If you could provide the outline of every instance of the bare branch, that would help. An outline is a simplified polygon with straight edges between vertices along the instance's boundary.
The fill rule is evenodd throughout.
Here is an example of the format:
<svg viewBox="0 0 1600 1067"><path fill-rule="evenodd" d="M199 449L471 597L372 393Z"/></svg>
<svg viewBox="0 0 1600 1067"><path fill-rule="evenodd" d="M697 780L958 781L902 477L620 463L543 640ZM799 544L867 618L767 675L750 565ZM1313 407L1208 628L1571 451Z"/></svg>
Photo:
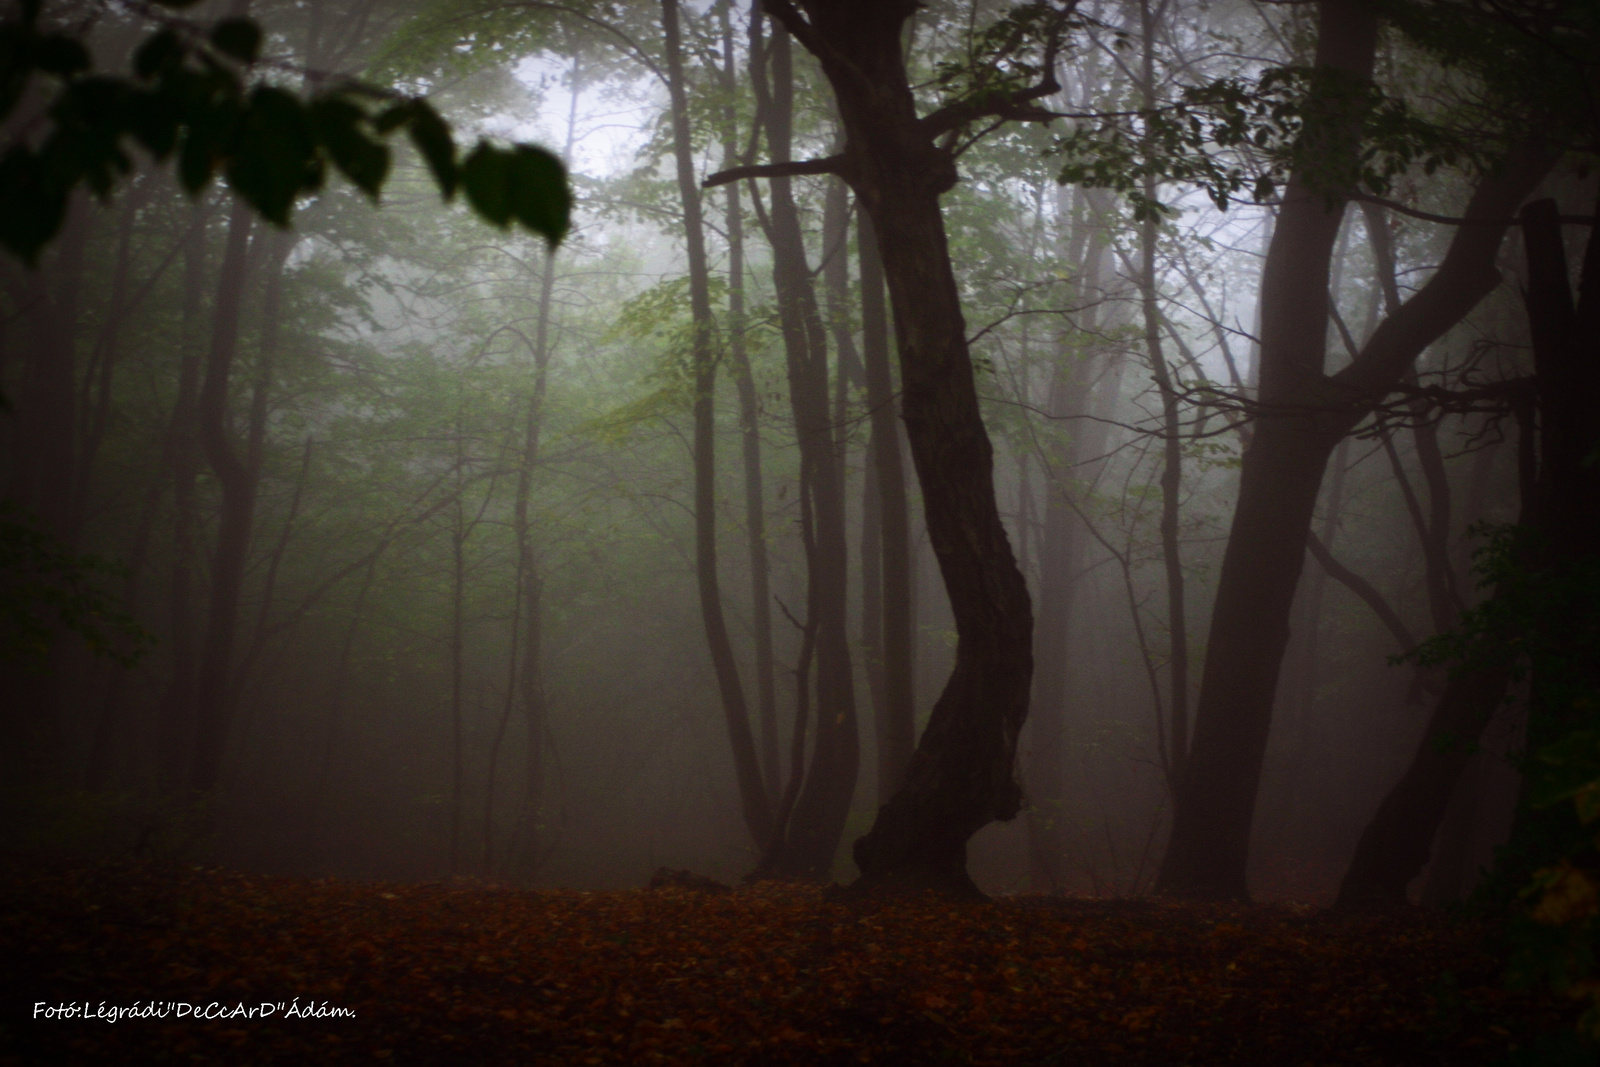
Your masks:
<svg viewBox="0 0 1600 1067"><path fill-rule="evenodd" d="M841 174L844 162L843 155L834 155L827 158L743 166L720 171L708 177L701 183L703 188L711 189L724 184L750 178L767 178L810 175Z"/></svg>

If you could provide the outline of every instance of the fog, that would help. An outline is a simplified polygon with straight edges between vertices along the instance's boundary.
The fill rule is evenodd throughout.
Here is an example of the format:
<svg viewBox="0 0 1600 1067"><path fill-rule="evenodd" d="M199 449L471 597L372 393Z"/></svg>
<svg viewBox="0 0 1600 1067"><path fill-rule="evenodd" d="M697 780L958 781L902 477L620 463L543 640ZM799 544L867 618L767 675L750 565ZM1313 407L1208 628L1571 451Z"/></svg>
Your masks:
<svg viewBox="0 0 1600 1067"><path fill-rule="evenodd" d="M45 531L81 565L116 660L84 641L67 602L43 611L47 638L19 626L7 651L5 850L27 856L150 856L290 875L608 889L643 885L662 866L736 883L762 865L729 722L743 717L763 805L777 811L796 773L848 774L831 880L856 878L851 849L900 782L883 782L885 505L873 447L899 452L909 491L910 680L917 737L954 669L958 630L908 444L876 440L868 389L859 205L837 176L791 178L819 324L829 443L843 486L827 499L802 448L772 240L782 207L765 177L702 190L714 329L715 394L701 388L660 8L622 2L545 11L310 0L250 7L267 34L258 77L305 94L341 73L431 99L461 144L532 140L566 159L575 204L562 243L483 221L463 194L444 204L420 157L402 138L377 204L341 176L297 201L287 230L256 217L221 177L193 196L143 148L107 197L78 193L36 267L0 259L0 479L14 523ZM1206 150L1247 176L1218 203L1183 175L1062 184L1063 140L1214 81L1311 61L1316 13L1307 5L1224 3L1100 4L1067 34L1051 121L972 122L950 133L960 180L941 200L1005 533L1033 603L1034 700L1015 757L1024 810L971 838L967 869L985 893L1150 894L1167 851L1184 740L1174 741L1174 684L1191 725L1204 680L1216 596L1261 389L1262 269L1282 194L1250 184L1277 164L1248 144ZM1486 404L1446 411L1402 390L1359 419L1325 465L1311 525L1339 572L1303 557L1249 832L1248 886L1255 899L1330 903L1373 813L1424 744L1447 669L1393 661L1484 596L1471 569L1479 525L1518 519L1516 419ZM1416 163L1391 176L1385 194L1347 203L1331 255L1325 373L1347 367L1387 317L1433 278L1459 228L1429 219L1463 213L1477 173ZM681 11L694 177L770 159L750 81L749 9L692 2ZM1477 742L1412 897L1460 899L1510 831L1522 724L1512 699ZM1520 240L1494 252L1504 280L1423 350L1405 386L1456 389L1530 374ZM1008 5L933 2L914 17L905 48L918 100L932 112ZM736 713L709 649L695 472L697 400L712 404L714 575L740 694ZM828 685L821 586L829 500L842 508L850 708ZM818 63L794 45L793 159L840 152L840 112ZM1377 82L1397 99L1443 92L1451 76L1397 33L1383 33ZM150 25L133 5L83 5L98 66L119 71ZM1589 210L1595 179L1559 170L1540 189L1571 213ZM858 739L860 759L824 765L813 749L827 724ZM199 772L206 721L221 725L214 783ZM1142 188L1168 207L1148 224L1137 208ZM32 136L20 111L6 120L8 145ZM201 22L229 13L215 1L183 12ZM797 701L809 729L795 757Z"/></svg>

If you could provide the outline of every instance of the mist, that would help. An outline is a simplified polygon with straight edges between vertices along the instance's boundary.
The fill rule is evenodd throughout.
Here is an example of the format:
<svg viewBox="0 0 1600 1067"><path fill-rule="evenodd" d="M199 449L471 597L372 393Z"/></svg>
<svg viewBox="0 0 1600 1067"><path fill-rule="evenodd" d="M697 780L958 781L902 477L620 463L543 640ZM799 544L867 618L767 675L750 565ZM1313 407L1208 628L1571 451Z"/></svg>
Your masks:
<svg viewBox="0 0 1600 1067"><path fill-rule="evenodd" d="M642 886L663 866L734 884L756 871L848 883L858 874L850 850L899 787L912 753L893 730L901 699L914 743L952 674L959 636L913 453L898 419L901 365L890 357L887 409L871 387L873 314L866 212L839 175L757 176L699 189L709 318L695 308L660 11L645 4L444 19L425 4L253 5L265 34L258 77L307 94L344 76L431 100L463 146L481 137L537 142L567 163L572 224L559 244L439 198L417 151L400 141L378 198L332 175L276 227L219 178L193 194L143 148L106 196L77 191L37 264L0 264L7 520L49 534L97 594L89 615L118 622L98 648L62 608L7 649L5 848L25 856L163 856L276 875L605 889ZM1064 40L1046 119L954 125L945 141L960 175L941 203L1004 534L1033 606L1031 703L1014 755L1021 810L972 836L966 866L983 893L1140 897L1157 888L1185 764L1204 734L1212 624L1245 460L1277 366L1262 281L1284 192L1270 145L1205 150L1245 177L1216 197L1190 171L1094 181L1082 146L1146 109L1173 106L1186 88L1314 61L1314 7L1217 3L1082 8ZM1471 567L1480 525L1517 521L1518 451L1511 409L1422 399L1531 374L1520 239L1490 251L1503 279L1424 345L1398 386L1351 419L1313 471L1311 531L1336 565L1295 555L1284 652L1275 659L1258 790L1246 819L1250 897L1330 904L1366 826L1420 749L1448 672L1396 660L1486 595ZM772 21L752 58L749 10L691 2L680 13L688 160L697 184L728 168L837 156L846 135L824 71L798 43L779 68ZM1466 163L1400 169L1333 218L1320 373L1337 376L1440 270L1479 177ZM1410 896L1461 900L1510 832L1523 725L1514 699L1482 731ZM918 13L904 38L914 95L929 111L973 74L953 74L1005 6L936 3ZM1423 48L1385 29L1376 84L1393 97L1421 99L1449 81ZM96 65L117 71L150 26L138 7L84 4ZM1559 167L1528 188L1572 216L1589 210L1594 179ZM772 858L821 779L828 785L802 859ZM904 508L900 562L888 564L885 508ZM891 269L887 345L908 330ZM883 450L896 453L899 502L884 494ZM708 588L727 637L708 646ZM26 108L8 117L8 142L29 138ZM892 664L886 618L908 635Z"/></svg>

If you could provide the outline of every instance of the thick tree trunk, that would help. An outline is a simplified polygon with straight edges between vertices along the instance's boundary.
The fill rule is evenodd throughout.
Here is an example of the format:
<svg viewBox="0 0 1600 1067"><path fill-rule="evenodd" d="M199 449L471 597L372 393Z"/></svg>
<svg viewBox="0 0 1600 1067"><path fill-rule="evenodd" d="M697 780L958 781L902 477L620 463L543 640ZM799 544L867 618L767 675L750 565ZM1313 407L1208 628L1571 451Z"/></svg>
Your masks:
<svg viewBox="0 0 1600 1067"><path fill-rule="evenodd" d="M774 277L802 470L801 491L810 502L813 521L806 548L808 577L807 624L814 627L816 650L816 724L813 756L788 825L779 828L782 842L763 859L761 874L821 880L829 878L856 784L859 752L852 665L849 651L847 565L843 463L830 410L826 331L812 282L798 212L789 178L775 178L771 185L770 224ZM757 92L765 97L767 143L775 162L788 161L792 137L793 75L788 34L780 28L770 41L771 92L766 93L759 51L756 57Z"/></svg>
<svg viewBox="0 0 1600 1067"><path fill-rule="evenodd" d="M758 848L767 846L772 833L772 818L749 720L749 714L723 612L718 579L715 512L715 474L714 397L716 364L713 342L714 329L700 195L694 169L677 0L662 0L663 22L677 180L684 213L692 317L694 326L693 361L695 378L694 419L694 503L697 583L703 622L717 680L735 766L746 827Z"/></svg>
<svg viewBox="0 0 1600 1067"><path fill-rule="evenodd" d="M1528 204L1521 216L1528 274L1525 298L1533 349L1538 410L1538 473L1531 520L1524 520L1538 535L1527 542L1523 564L1556 603L1540 608L1532 624L1542 631L1535 640L1544 646L1531 664L1525 751L1536 756L1550 746L1577 736L1592 721L1593 707L1580 695L1600 691L1600 657L1593 655L1597 627L1592 596L1555 597L1554 590L1594 572L1600 558L1600 428L1600 240L1591 229L1574 302L1556 203L1547 199ZM1510 869L1548 863L1565 854L1585 834L1571 805L1533 805L1528 797L1546 775L1526 773L1509 843Z"/></svg>
<svg viewBox="0 0 1600 1067"><path fill-rule="evenodd" d="M863 212L858 223L864 373L869 419L870 506L878 535L877 611L866 611L866 625L881 661L882 702L875 707L879 803L886 803L899 788L915 747L915 705L912 664L913 635L910 525L900 431L889 359L889 334L881 254L871 220Z"/></svg>
<svg viewBox="0 0 1600 1067"><path fill-rule="evenodd" d="M928 531L950 599L958 635L955 668L929 719L901 789L880 809L874 827L853 847L862 890L893 886L931 886L974 895L978 891L965 870L966 843L989 821L1014 818L1022 798L1013 774L1017 739L1026 716L1032 669L1032 615L1029 596L999 515L993 486L991 446L981 418L965 328L940 209L940 196L956 182L955 161L920 128L901 47L903 24L916 7L906 0L866 5L840 0L805 0L806 21L792 6L772 7L820 61L837 98L847 137L841 168L879 238L899 341L904 420L923 494Z"/></svg>
<svg viewBox="0 0 1600 1067"><path fill-rule="evenodd" d="M1481 180L1443 262L1424 287L1381 324L1353 363L1330 378L1323 375L1328 308L1328 267L1343 205L1297 175L1288 186L1264 269L1261 302L1261 416L1242 463L1240 493L1219 579L1189 761L1176 798L1173 828L1156 889L1166 895L1198 899L1247 899L1246 860L1260 772L1294 596L1323 470L1336 443L1395 384L1424 348L1465 315L1499 280L1493 262L1510 214L1550 166L1548 154L1530 147ZM1370 72L1377 29L1372 9L1353 0L1322 0L1318 65L1360 80ZM1319 150L1320 158L1345 158L1356 149L1348 130L1334 129Z"/></svg>

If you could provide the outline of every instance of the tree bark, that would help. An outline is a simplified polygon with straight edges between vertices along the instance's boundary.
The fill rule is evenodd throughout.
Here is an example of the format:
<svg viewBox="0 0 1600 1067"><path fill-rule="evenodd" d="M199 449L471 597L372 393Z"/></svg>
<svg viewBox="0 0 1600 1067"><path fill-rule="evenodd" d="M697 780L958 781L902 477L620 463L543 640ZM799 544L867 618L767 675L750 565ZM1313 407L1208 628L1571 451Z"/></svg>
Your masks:
<svg viewBox="0 0 1600 1067"><path fill-rule="evenodd" d="M196 494L201 454L198 407L204 348L202 329L207 251L206 228L203 217L190 227L183 250L183 284L180 364L168 451L173 487L171 559L167 590L170 657L170 673L160 712L157 738L160 781L166 789L178 789L184 781L192 755L195 732L195 691L197 671L197 623L193 585L197 516ZM209 211L197 206L195 212Z"/></svg>
<svg viewBox="0 0 1600 1067"><path fill-rule="evenodd" d="M1022 793L1013 776L1017 739L1026 716L1032 669L1032 614L1028 593L1000 518L993 486L992 449L980 415L965 326L940 209L940 196L956 182L954 159L919 123L902 50L902 28L917 6L906 0L865 5L839 0L802 0L802 13L786 2L769 0L769 8L820 61L837 99L847 138L839 168L871 220L879 239L899 342L904 420L923 495L928 532L950 599L958 635L955 668L932 713L900 790L879 811L875 824L852 850L862 873L857 890L922 885L977 896L965 864L967 841L982 825L1017 815Z"/></svg>
<svg viewBox="0 0 1600 1067"><path fill-rule="evenodd" d="M878 537L878 611L866 611L866 625L882 664L882 702L875 710L879 804L886 803L900 787L915 748L915 704L912 663L913 635L910 523L900 433L889 356L889 334L882 259L871 219L864 212L857 221L862 311L862 347L870 432L868 455L872 476L870 480Z"/></svg>
<svg viewBox="0 0 1600 1067"><path fill-rule="evenodd" d="M715 516L715 456L714 395L716 366L713 338L714 331L700 192L695 179L677 0L662 0L663 22L677 181L684 214L693 326L694 406L694 509L697 584L703 622L717 680L735 766L746 827L758 848L768 845L772 829L772 818L749 721L749 713L728 633L719 591Z"/></svg>
<svg viewBox="0 0 1600 1067"><path fill-rule="evenodd" d="M776 675L772 635L770 572L766 530L760 426L761 407L746 342L746 318L744 220L738 183L729 183L726 193L725 222L728 244L728 352L739 400L742 455L745 490L746 535L750 565L751 622L754 644L761 769L770 806L777 806L782 780L777 712ZM738 164L737 73L730 14L731 2L719 7L724 55L723 88L727 98L723 119L723 165L730 168Z"/></svg>

